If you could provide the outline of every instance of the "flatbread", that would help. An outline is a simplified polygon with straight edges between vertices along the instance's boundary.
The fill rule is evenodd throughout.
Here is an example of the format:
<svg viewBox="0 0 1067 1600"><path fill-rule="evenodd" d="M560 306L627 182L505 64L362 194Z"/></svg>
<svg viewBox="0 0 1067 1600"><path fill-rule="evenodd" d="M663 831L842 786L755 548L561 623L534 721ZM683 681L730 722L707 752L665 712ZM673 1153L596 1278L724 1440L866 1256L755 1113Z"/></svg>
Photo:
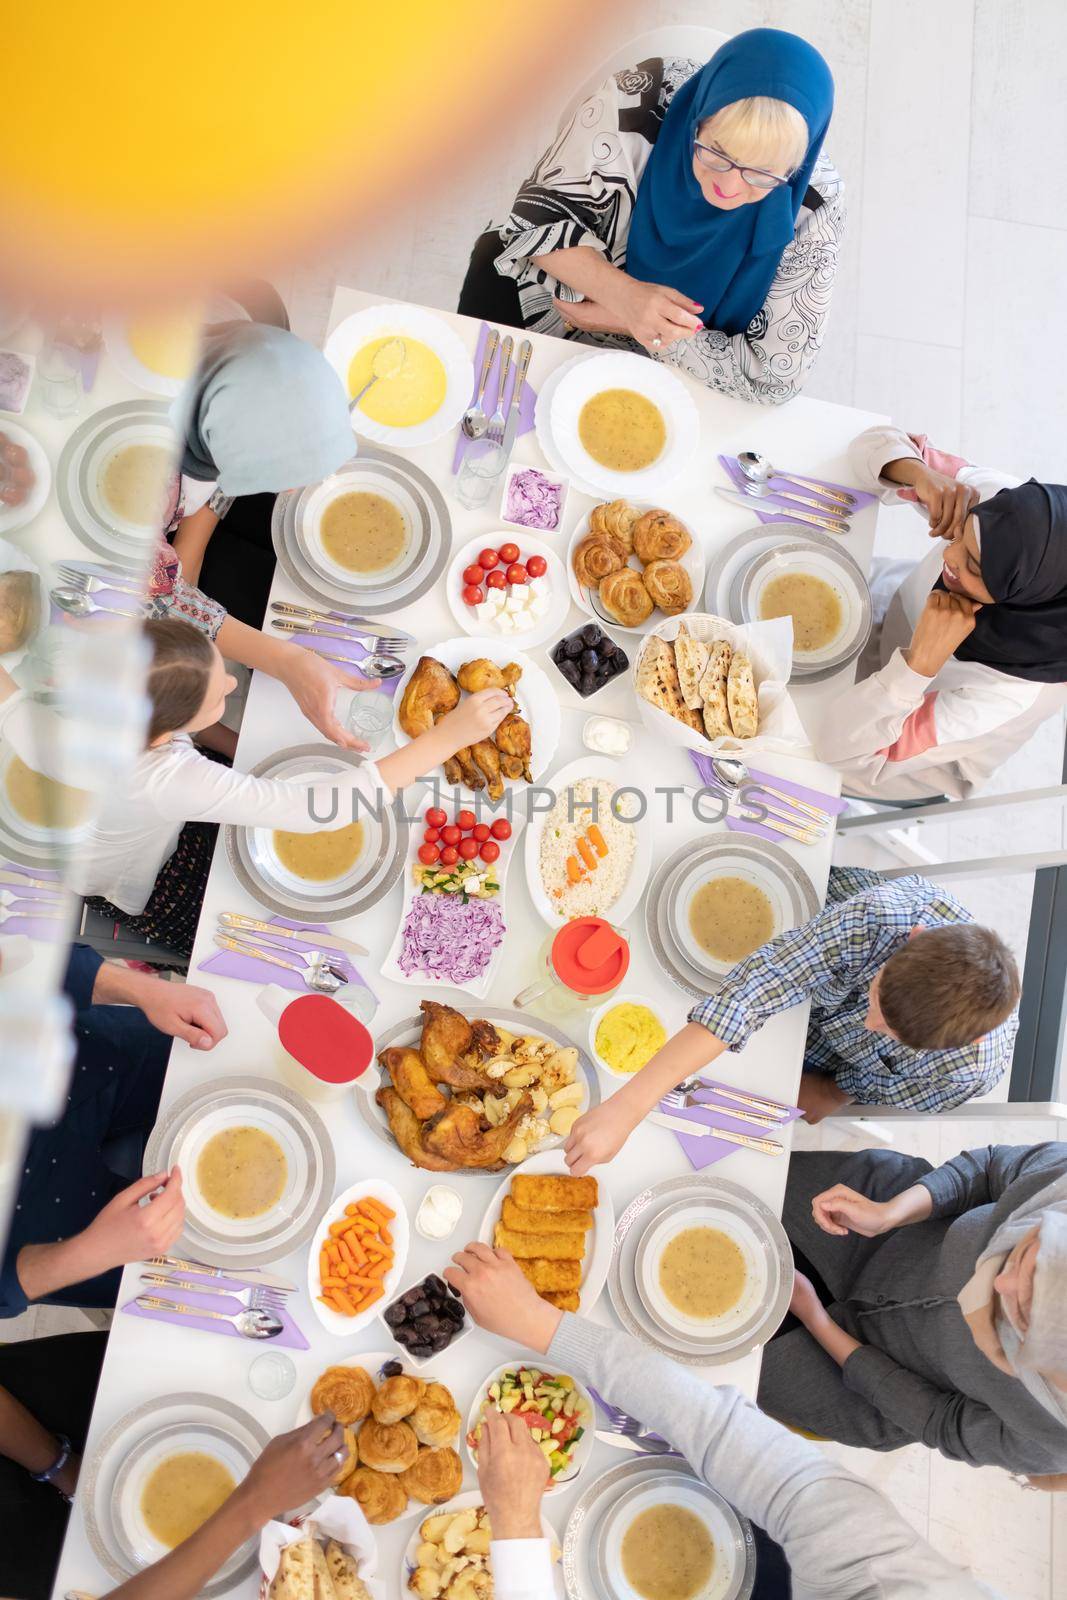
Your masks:
<svg viewBox="0 0 1067 1600"><path fill-rule="evenodd" d="M639 661L637 677L638 692L647 701L696 731L701 731L702 726L699 713L687 706L682 696L674 650L670 644L656 636L651 636L648 641Z"/></svg>
<svg viewBox="0 0 1067 1600"><path fill-rule="evenodd" d="M283 1548L281 1552L278 1569L269 1589L269 1600L314 1600L314 1564L313 1549L318 1547L309 1535Z"/></svg>
<svg viewBox="0 0 1067 1600"><path fill-rule="evenodd" d="M739 652L734 654L729 670L727 688L729 718L734 736L740 740L755 737L758 729L758 701L752 665L748 656Z"/></svg>
<svg viewBox="0 0 1067 1600"><path fill-rule="evenodd" d="M709 663L711 652L709 645L695 638L683 626L674 641L675 658L681 692L684 702L690 709L699 710L702 705L700 683Z"/></svg>
<svg viewBox="0 0 1067 1600"><path fill-rule="evenodd" d="M728 677L733 653L730 646L723 639L711 643L708 663L699 685L703 714L703 728L708 738L713 739L731 735L727 694Z"/></svg>
<svg viewBox="0 0 1067 1600"><path fill-rule="evenodd" d="M335 1540L330 1540L326 1546L326 1562L333 1584L335 1600L368 1600L368 1591L359 1576L354 1561Z"/></svg>

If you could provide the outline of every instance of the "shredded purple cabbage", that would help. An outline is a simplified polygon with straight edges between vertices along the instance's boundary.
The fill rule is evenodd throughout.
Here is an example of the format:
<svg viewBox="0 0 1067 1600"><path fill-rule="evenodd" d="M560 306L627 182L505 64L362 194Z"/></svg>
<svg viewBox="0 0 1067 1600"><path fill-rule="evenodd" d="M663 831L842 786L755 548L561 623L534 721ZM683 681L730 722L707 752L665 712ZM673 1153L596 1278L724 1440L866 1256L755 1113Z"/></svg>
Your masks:
<svg viewBox="0 0 1067 1600"><path fill-rule="evenodd" d="M475 980L483 975L505 934L505 926L499 906L495 901L472 900L464 904L453 895L418 896L412 902L404 921L398 965L406 977L420 972L437 980L459 985Z"/></svg>
<svg viewBox="0 0 1067 1600"><path fill-rule="evenodd" d="M552 531L559 527L564 486L549 479L535 468L527 468L516 472L509 482L504 513L507 520L518 525Z"/></svg>

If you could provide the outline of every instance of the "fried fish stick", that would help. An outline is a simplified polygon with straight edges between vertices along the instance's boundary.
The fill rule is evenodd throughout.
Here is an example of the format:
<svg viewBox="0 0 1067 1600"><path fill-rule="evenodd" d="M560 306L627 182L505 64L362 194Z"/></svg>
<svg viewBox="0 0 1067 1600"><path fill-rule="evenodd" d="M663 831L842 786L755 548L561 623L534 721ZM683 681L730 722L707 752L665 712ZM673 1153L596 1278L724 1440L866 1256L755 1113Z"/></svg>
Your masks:
<svg viewBox="0 0 1067 1600"><path fill-rule="evenodd" d="M598 1200L598 1180L589 1176L578 1178L569 1176L548 1174L538 1175L516 1173L511 1182L511 1197L523 1210L546 1210L554 1212L572 1210L594 1210Z"/></svg>
<svg viewBox="0 0 1067 1600"><path fill-rule="evenodd" d="M501 1224L496 1225L494 1241L497 1247L508 1251L518 1259L581 1260L585 1250L585 1234L525 1234L508 1229Z"/></svg>
<svg viewBox="0 0 1067 1600"><path fill-rule="evenodd" d="M501 1219L505 1227L524 1233L582 1233L592 1228L594 1220L592 1212L578 1210L568 1211L526 1210L520 1207L509 1194L504 1199Z"/></svg>
<svg viewBox="0 0 1067 1600"><path fill-rule="evenodd" d="M578 1260L554 1261L539 1259L520 1259L516 1262L524 1275L539 1292L575 1292L579 1289L581 1276L581 1264Z"/></svg>
<svg viewBox="0 0 1067 1600"><path fill-rule="evenodd" d="M580 1308L580 1297L577 1292L548 1291L541 1292L540 1296L557 1308L564 1311L577 1312Z"/></svg>

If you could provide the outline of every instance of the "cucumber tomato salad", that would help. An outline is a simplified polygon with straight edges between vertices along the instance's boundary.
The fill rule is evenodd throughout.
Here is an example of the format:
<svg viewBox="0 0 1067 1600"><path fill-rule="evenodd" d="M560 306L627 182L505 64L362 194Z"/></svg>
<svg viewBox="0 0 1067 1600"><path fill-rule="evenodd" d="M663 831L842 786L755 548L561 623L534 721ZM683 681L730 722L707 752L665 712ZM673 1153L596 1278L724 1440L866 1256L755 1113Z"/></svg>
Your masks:
<svg viewBox="0 0 1067 1600"><path fill-rule="evenodd" d="M519 1367L507 1370L488 1385L481 1409L481 1416L492 1408L517 1416L527 1425L548 1461L552 1481L561 1477L570 1467L575 1447L589 1424L588 1405L569 1376L546 1373L536 1368ZM475 1456L482 1425L480 1420L468 1437L468 1447Z"/></svg>

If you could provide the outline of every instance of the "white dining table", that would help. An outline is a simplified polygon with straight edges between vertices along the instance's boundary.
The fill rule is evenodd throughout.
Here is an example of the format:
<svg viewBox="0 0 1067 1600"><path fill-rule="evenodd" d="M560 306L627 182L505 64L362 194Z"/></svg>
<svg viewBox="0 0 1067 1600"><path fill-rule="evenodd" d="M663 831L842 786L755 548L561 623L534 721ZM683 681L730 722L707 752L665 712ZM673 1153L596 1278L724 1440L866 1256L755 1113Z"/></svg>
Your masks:
<svg viewBox="0 0 1067 1600"><path fill-rule="evenodd" d="M391 1347L391 1336L377 1319L353 1338L334 1337L320 1325L306 1296L306 1247L273 1263L273 1269L303 1286L290 1303L311 1349L291 1352L297 1369L296 1389L282 1401L260 1401L249 1388L248 1369L263 1346L116 1313L95 1403L85 1460L117 1418L151 1398L185 1390L223 1396L247 1409L273 1435L290 1429L313 1381L332 1361ZM665 498L699 532L709 556L757 520L713 493L724 480L715 455L753 447L810 475L848 482L847 444L880 417L848 407L799 397L782 408L758 408L721 396L686 380L700 417L700 446ZM161 1110L198 1083L236 1074L275 1076L279 1049L274 1028L257 1004L258 983L206 976L199 968L212 954L216 916L225 910L269 916L238 884L219 839L188 979L213 988L228 1025L228 1036L207 1055L173 1044ZM741 1053L722 1056L715 1069L721 1079L788 1103L796 1098L804 1051L808 1007L796 1007L766 1024ZM368 1130L351 1097L323 1108L336 1153L336 1193L363 1177L380 1176L395 1186L412 1212L435 1176L418 1170ZM506 885L504 955L487 1002L448 993L472 1017L485 1005L510 1008L513 997L535 977L534 958L547 932L531 902L519 854ZM379 1032L416 1013L424 990L387 981L376 969L393 939L408 889L399 882L376 906L335 928L366 946L372 955L357 963L381 1002L370 1031ZM247 770L276 751L321 739L279 683L257 674L250 685L235 765ZM622 1159L596 1173L619 1213L649 1183L691 1170L673 1133L646 1124L635 1132ZM585 702L567 685L549 659L550 645L528 652L548 673L562 703L562 735L547 776L582 754L582 725L591 714L614 714L639 724L637 704L625 674ZM455 433L409 452L447 495L455 546L482 535L488 545L502 538L497 490L485 510L470 512L457 501L451 468ZM463 1194L464 1209L457 1231L445 1247L413 1235L404 1282L445 1266L451 1251L476 1236L499 1177L458 1174L445 1179ZM464 1418L483 1379L518 1351L477 1329L434 1362L435 1373L451 1387ZM683 1024L690 1001L656 966L639 907L626 924L632 954L626 987L655 999L669 1029ZM780 1214L789 1160L740 1149L709 1170L744 1186ZM54 1590L105 1594L113 1584L93 1556L76 1499ZM441 580L428 595L391 618L426 650L458 633ZM683 749L665 746L639 725L629 761L661 784L693 785L693 772ZM546 1501L547 1517L561 1535L574 1499L598 1473L624 1458L599 1440L578 1483ZM837 773L810 760L767 754L759 765L833 795L840 791ZM379 1571L399 1597L401 1555L416 1523L409 1519L378 1529ZM671 825L655 829L653 868L686 841L709 831L683 803ZM755 1394L761 1353L754 1351L732 1364L695 1369L704 1379ZM536 390L552 370L582 347L534 334L530 380ZM822 897L831 861L832 832L813 847L778 840L804 867ZM871 558L878 506L874 503L856 514L846 547L866 571ZM793 690L800 716L807 720L850 681L850 669L827 682ZM574 523L596 502L571 489L563 529L545 537L563 555ZM381 298L343 287L335 293L329 328ZM513 460L548 469L532 431L517 439ZM439 313L473 354L480 325L462 316ZM306 604L306 598L279 572L271 594L276 599ZM611 1326L615 1318L606 1292L581 1314ZM140 1266L132 1265L123 1276L119 1308L137 1294ZM568 1027L576 1044L587 1045L588 1019L581 1013ZM251 1600L259 1580L250 1576L231 1591ZM561 634L588 620L573 605ZM477 1484L462 1443L465 1489ZM408 810L416 814L429 802L416 790Z"/></svg>

